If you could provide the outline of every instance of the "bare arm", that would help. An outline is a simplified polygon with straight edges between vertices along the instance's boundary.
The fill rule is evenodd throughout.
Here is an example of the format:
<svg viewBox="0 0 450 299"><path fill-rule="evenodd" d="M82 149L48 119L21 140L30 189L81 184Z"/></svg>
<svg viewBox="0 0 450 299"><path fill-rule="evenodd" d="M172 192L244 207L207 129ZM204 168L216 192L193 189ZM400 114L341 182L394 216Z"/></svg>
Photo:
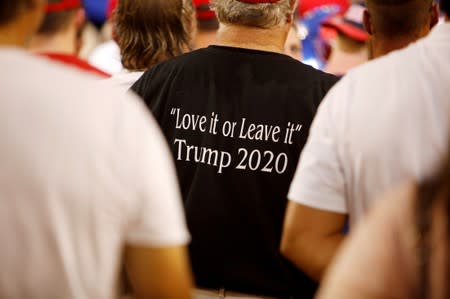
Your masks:
<svg viewBox="0 0 450 299"><path fill-rule="evenodd" d="M291 201L288 206L286 214L281 244L281 251L284 256L300 269L316 281L320 281L326 269L334 256L337 249L344 239L343 230L347 220L346 215L337 213L329 212L308 207Z"/></svg>
<svg viewBox="0 0 450 299"><path fill-rule="evenodd" d="M124 255L126 270L136 299L147 299L151 298L160 299L187 299L191 297L192 280L185 247L152 248L133 246L126 246Z"/></svg>
<svg viewBox="0 0 450 299"><path fill-rule="evenodd" d="M417 261L415 256L417 245L417 235L414 222L415 218L413 205L414 186L400 187L383 200L379 200L375 206L370 209L370 213L364 217L352 232L341 248L321 285L320 290L317 295L317 299L344 298L373 299L389 299L412 298L416 295L418 283Z"/></svg>

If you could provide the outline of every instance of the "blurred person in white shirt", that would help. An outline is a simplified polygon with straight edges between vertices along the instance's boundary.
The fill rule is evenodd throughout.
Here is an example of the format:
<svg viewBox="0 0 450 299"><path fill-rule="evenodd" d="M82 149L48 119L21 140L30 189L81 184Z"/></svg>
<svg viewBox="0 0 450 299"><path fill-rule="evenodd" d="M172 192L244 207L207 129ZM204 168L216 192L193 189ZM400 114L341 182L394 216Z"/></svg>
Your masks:
<svg viewBox="0 0 450 299"><path fill-rule="evenodd" d="M372 33L378 35L378 41L372 43L374 57L382 56L351 71L331 90L321 104L312 126L306 147L302 153L297 170L288 195L290 201L286 214L281 250L284 256L315 279L319 281L344 237L343 231L348 219L351 230L364 216L378 196L404 180L411 179L421 180L432 168L436 158L443 155L449 128L448 117L450 87L447 83L450 79L450 27L448 23L436 26L428 36L402 50L385 55L385 51L391 51L398 47L407 46L412 40L424 36L436 24L438 17L437 7L432 0L370 0L368 4L369 11L365 13L367 21L372 5L377 4L386 15L371 15ZM395 28L381 26L382 22L399 20L396 14L400 12L409 15L418 15L415 19L407 19L403 25ZM410 39L400 38L387 46L384 32L393 33L409 33Z"/></svg>
<svg viewBox="0 0 450 299"><path fill-rule="evenodd" d="M422 175L400 187L378 202L342 247L332 266L326 275L317 298L321 299L350 298L368 298L375 299L390 298L394 299L419 298L446 299L450 297L450 193L450 142L445 136L445 121L448 125L448 87L447 89L447 105L436 105L435 109L443 119L435 121L434 125L443 124L441 128L435 127L434 137L429 140L427 136L417 137L417 141L427 141L423 146L436 148L423 153L430 155L427 159L440 159L436 152L445 152L445 158L437 163L437 167L431 171L431 175ZM441 45L442 55L445 59L442 68L449 68L450 23L440 27L433 40ZM450 10L450 0L442 0L441 6L449 22ZM433 50L433 58L424 65L436 66L437 61ZM431 106L436 103L433 98L422 98L423 106L428 101ZM448 75L441 78L443 86L449 79ZM439 66L439 74L430 78L435 80L443 72ZM445 93L436 92L440 94L445 104ZM420 163L411 162L418 170ZM422 160L427 156L415 153ZM427 57L425 51L421 58ZM428 90L432 92L435 84ZM419 129L418 135L424 133ZM428 142L433 139L439 142ZM431 123L426 128L432 127Z"/></svg>
<svg viewBox="0 0 450 299"><path fill-rule="evenodd" d="M114 88L102 88L94 77L28 54L23 48L37 29L43 16L46 0L7 0L0 3L0 165L0 236L2 243L0 254L0 298L16 299L27 298L45 299L62 298L115 298L118 293L118 272L124 262L135 298L190 298L191 278L185 247L189 239L171 158L162 136L155 122L138 99L130 95L123 95Z"/></svg>

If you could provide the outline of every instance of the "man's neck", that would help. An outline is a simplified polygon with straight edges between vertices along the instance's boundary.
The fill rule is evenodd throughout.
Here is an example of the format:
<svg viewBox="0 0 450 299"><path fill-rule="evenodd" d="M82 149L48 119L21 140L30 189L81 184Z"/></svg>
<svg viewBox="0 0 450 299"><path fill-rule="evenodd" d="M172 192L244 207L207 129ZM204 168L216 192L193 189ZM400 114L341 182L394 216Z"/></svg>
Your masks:
<svg viewBox="0 0 450 299"><path fill-rule="evenodd" d="M38 52L43 53L47 52L65 54L72 55L76 55L76 48L75 41L76 43L75 29L73 30L70 29L63 32L58 33L49 36L41 34L37 34L31 41L30 45L30 49L34 52Z"/></svg>
<svg viewBox="0 0 450 299"><path fill-rule="evenodd" d="M28 29L24 27L26 25L21 22L16 22L14 23L7 24L0 27L0 46L12 47L25 48L31 37L29 36Z"/></svg>
<svg viewBox="0 0 450 299"><path fill-rule="evenodd" d="M264 29L252 27L235 25L221 24L217 36L216 45L234 47L273 52L280 53L284 53L284 46L288 33L289 25L270 29Z"/></svg>
<svg viewBox="0 0 450 299"><path fill-rule="evenodd" d="M197 35L195 43L195 48L203 48L215 43L217 38L217 31L199 31L197 34Z"/></svg>
<svg viewBox="0 0 450 299"><path fill-rule="evenodd" d="M381 38L373 39L372 44L372 58L377 58L385 55L393 51L401 49L407 47L408 45L425 36L428 34L428 30L424 33L419 35L403 37L389 38Z"/></svg>

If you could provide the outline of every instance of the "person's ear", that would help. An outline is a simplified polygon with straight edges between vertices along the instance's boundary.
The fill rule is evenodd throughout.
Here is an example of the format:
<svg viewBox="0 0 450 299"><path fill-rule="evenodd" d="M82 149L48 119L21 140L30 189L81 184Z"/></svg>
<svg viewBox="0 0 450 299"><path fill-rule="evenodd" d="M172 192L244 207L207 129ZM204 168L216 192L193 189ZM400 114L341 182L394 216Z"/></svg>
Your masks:
<svg viewBox="0 0 450 299"><path fill-rule="evenodd" d="M430 29L434 27L439 21L439 17L440 11L439 4L438 4L433 1L431 9L430 22Z"/></svg>
<svg viewBox="0 0 450 299"><path fill-rule="evenodd" d="M297 14L297 9L299 4L299 0L290 0L290 7L292 12L292 16L296 16Z"/></svg>
<svg viewBox="0 0 450 299"><path fill-rule="evenodd" d="M372 25L371 16L368 10L366 9L365 8L363 15L363 23L365 28L369 35L373 35L373 30Z"/></svg>
<svg viewBox="0 0 450 299"><path fill-rule="evenodd" d="M296 11L298 2L298 0L290 0L290 7L292 12L288 15L287 15L286 19L286 23L288 24L292 24L294 20L294 16L296 15Z"/></svg>

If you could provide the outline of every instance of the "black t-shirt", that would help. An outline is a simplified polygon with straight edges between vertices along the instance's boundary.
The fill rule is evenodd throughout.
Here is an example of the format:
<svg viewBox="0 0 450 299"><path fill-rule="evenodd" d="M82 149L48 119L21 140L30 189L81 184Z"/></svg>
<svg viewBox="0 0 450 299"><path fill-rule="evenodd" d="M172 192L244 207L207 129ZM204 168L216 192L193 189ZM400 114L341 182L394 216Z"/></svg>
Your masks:
<svg viewBox="0 0 450 299"><path fill-rule="evenodd" d="M158 65L145 73L132 89L142 97L157 119L172 149L181 186L188 226L192 236L190 255L197 286L204 288L224 288L232 291L279 297L312 298L317 285L282 258L279 252L279 247L288 189L294 174L301 150L307 139L309 129L319 103L337 79L333 76L316 70L284 55L269 52L227 47L211 46L173 59Z"/></svg>

